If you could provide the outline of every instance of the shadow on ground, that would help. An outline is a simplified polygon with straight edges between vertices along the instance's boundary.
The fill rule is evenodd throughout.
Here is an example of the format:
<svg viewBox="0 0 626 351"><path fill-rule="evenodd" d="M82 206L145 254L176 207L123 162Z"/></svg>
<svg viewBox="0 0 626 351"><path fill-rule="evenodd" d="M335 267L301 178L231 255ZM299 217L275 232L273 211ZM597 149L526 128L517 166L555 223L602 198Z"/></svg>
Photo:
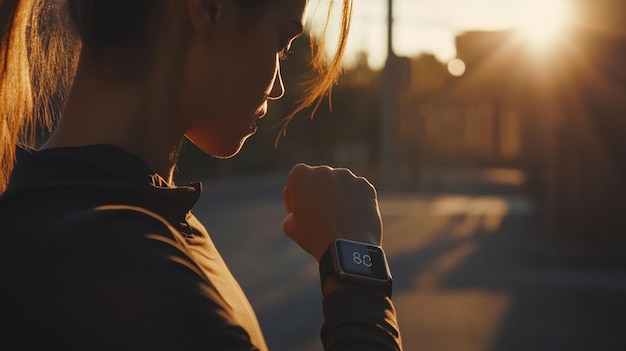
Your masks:
<svg viewBox="0 0 626 351"><path fill-rule="evenodd" d="M391 248L391 264L394 270L396 300L407 350L453 350L457 351L484 350L626 350L626 266L623 260L610 259L574 248L562 239L554 239L542 229L532 202L514 187L507 190L500 183L495 189L484 183L468 187L454 183L442 189L453 193L423 192L416 194L389 194L382 199L383 216L387 213L387 234ZM399 204L406 208L404 212L393 207Z"/></svg>

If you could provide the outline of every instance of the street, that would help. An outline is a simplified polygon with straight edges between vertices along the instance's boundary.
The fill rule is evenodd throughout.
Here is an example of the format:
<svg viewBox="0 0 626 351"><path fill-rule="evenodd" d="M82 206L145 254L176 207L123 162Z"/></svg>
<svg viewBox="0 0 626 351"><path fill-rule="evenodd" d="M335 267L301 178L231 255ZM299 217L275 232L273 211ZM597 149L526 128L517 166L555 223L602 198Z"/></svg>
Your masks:
<svg viewBox="0 0 626 351"><path fill-rule="evenodd" d="M511 350L625 350L626 345L626 271L620 262L604 262L594 257L583 257L560 242L540 235L533 202L516 189L515 182L508 184L482 174L466 185L451 176L433 192L379 192L379 202L384 224L384 245L394 276L394 302L397 309L405 350L452 351ZM319 330L322 322L320 289L316 261L282 234L281 226L285 213L281 196L286 174L263 176L204 184L203 196L193 211L204 224L254 306L271 350L320 351Z"/></svg>

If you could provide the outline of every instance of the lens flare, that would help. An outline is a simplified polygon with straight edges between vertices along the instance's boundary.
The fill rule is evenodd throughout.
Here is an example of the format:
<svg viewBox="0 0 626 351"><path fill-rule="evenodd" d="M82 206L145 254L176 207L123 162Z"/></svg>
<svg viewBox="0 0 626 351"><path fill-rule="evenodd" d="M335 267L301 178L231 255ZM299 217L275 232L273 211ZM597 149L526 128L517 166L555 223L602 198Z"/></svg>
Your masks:
<svg viewBox="0 0 626 351"><path fill-rule="evenodd" d="M572 11L569 2L564 0L525 0L520 11L516 27L519 32L529 43L534 49L543 49L556 43L557 39L566 33L572 18Z"/></svg>
<svg viewBox="0 0 626 351"><path fill-rule="evenodd" d="M450 60L447 66L448 70L450 74L456 77L460 77L461 76L465 73L466 67L465 63L461 60L457 58Z"/></svg>

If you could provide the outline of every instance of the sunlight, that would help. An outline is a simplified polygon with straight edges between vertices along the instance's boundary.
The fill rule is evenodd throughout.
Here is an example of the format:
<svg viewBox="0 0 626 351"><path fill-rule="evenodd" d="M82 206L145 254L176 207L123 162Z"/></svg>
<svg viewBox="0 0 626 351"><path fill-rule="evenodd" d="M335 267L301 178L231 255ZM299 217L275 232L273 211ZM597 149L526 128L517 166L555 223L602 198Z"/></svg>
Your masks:
<svg viewBox="0 0 626 351"><path fill-rule="evenodd" d="M565 33L571 20L571 10L567 1L563 0L526 0L523 4L517 22L516 28L524 38L536 49L543 49L551 46L556 43L559 36Z"/></svg>

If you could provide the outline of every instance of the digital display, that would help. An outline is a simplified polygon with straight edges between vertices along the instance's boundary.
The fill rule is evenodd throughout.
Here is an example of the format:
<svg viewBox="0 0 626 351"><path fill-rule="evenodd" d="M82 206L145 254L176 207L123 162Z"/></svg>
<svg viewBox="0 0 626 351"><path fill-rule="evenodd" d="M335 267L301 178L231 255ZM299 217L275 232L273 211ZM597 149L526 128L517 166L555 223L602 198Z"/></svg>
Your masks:
<svg viewBox="0 0 626 351"><path fill-rule="evenodd" d="M381 280L388 280L386 265L383 251L378 247L355 242L345 241L336 241L337 254L341 270L346 273L359 276L364 276Z"/></svg>

